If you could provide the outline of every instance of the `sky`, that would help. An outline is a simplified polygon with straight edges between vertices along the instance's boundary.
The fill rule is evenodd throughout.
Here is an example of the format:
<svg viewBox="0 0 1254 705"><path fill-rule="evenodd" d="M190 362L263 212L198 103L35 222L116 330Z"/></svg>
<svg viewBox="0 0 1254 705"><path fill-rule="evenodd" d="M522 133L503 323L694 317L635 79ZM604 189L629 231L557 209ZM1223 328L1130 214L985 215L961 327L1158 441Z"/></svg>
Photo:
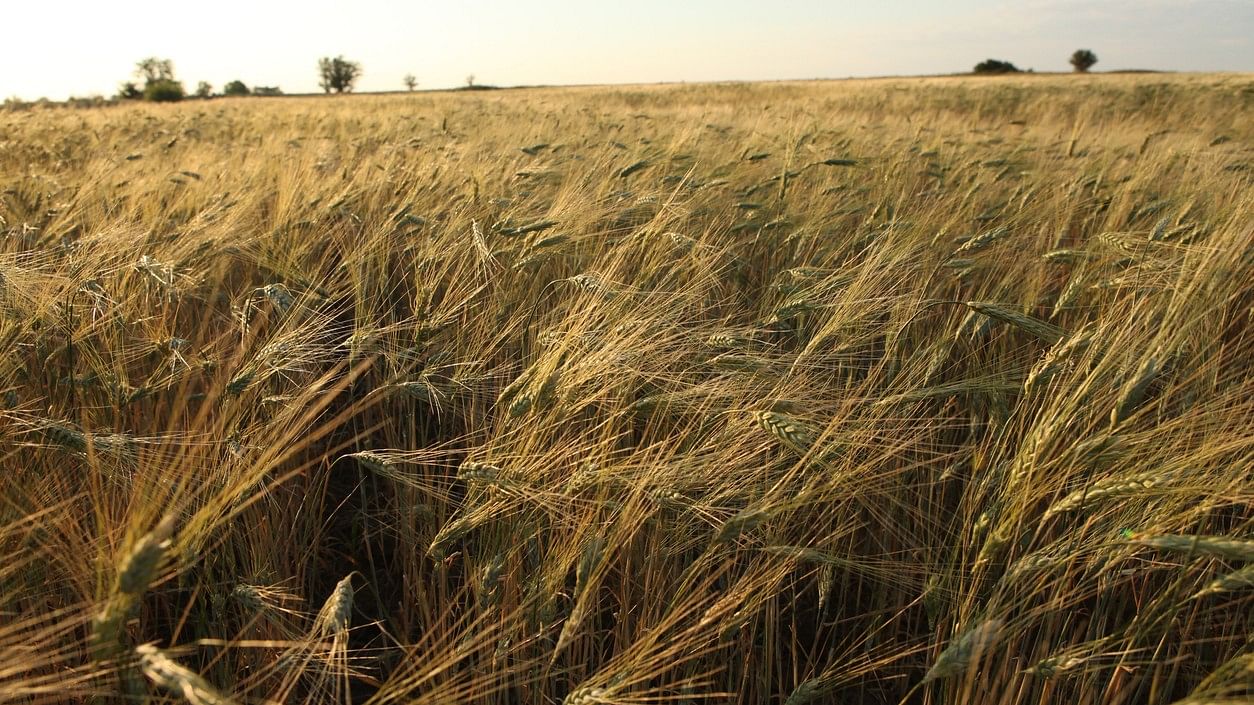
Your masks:
<svg viewBox="0 0 1254 705"><path fill-rule="evenodd" d="M0 99L110 95L133 74L135 62L149 56L169 59L190 92L202 80L219 90L228 80L279 87L289 93L318 92L317 58L340 55L363 65L358 91L400 90L404 75L413 73L422 89L462 86L471 73L478 84L505 85L680 82L830 78L963 72L987 57L1042 71L1070 71L1067 59L1076 48L1090 48L1100 58L1095 70L1138 68L1180 71L1254 71L1254 0L725 0L447 0L443 2L387 0L0 0L0 12L7 29L0 42Z"/></svg>

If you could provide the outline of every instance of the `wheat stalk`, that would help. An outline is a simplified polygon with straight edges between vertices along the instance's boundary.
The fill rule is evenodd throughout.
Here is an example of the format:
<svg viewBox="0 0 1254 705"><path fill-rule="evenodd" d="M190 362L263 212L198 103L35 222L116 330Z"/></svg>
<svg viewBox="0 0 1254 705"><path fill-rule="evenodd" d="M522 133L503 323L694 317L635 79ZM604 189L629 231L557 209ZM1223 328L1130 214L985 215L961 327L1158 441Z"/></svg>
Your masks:
<svg viewBox="0 0 1254 705"><path fill-rule="evenodd" d="M1097 256L1085 250L1071 249L1057 249L1044 254L1043 257L1047 262L1063 264L1076 264L1095 259Z"/></svg>
<svg viewBox="0 0 1254 705"><path fill-rule="evenodd" d="M1090 281L1089 277L1081 270L1074 274L1060 293L1051 312L1050 318L1055 318L1061 313L1072 306L1086 290Z"/></svg>
<svg viewBox="0 0 1254 705"><path fill-rule="evenodd" d="M1112 478L1096 482L1086 487L1072 492L1048 508L1042 518L1049 518L1061 513L1078 510L1087 504L1135 495L1170 484L1177 479L1177 474L1170 472L1151 472L1126 477Z"/></svg>
<svg viewBox="0 0 1254 705"><path fill-rule="evenodd" d="M580 560L576 568L576 589L582 591L588 584L594 573L603 562L606 543L602 537L593 537L584 547Z"/></svg>
<svg viewBox="0 0 1254 705"><path fill-rule="evenodd" d="M445 550L455 542L466 536L469 532L475 528L481 520L478 515L470 514L456 517L442 526L433 539L428 549L428 553L433 559L440 560L445 556Z"/></svg>
<svg viewBox="0 0 1254 705"><path fill-rule="evenodd" d="M322 635L337 635L346 632L350 625L354 600L354 589L352 585L352 573L339 581L317 615L315 626Z"/></svg>
<svg viewBox="0 0 1254 705"><path fill-rule="evenodd" d="M1024 392L1029 393L1043 385L1072 362L1073 358L1086 349L1092 343L1095 329L1091 326L1086 326L1053 346L1033 367L1025 379L1023 385Z"/></svg>
<svg viewBox="0 0 1254 705"><path fill-rule="evenodd" d="M961 246L955 250L951 257L961 254L979 251L1008 236L1010 232L1009 228L1003 226L985 232L970 238L963 242Z"/></svg>
<svg viewBox="0 0 1254 705"><path fill-rule="evenodd" d="M502 591L502 584L506 567L506 557L504 553L495 555L478 573L479 589L480 596L479 601L480 609L486 611L496 606L499 602Z"/></svg>
<svg viewBox="0 0 1254 705"><path fill-rule="evenodd" d="M998 637L1003 626L1002 620L993 619L984 621L968 630L950 644L938 657L923 679L924 683L949 678L964 673Z"/></svg>
<svg viewBox="0 0 1254 705"><path fill-rule="evenodd" d="M555 663L557 659L577 636L588 613L591 609L595 598L596 589L586 584L579 594L564 624L551 654L550 663Z"/></svg>
<svg viewBox="0 0 1254 705"><path fill-rule="evenodd" d="M785 700L784 705L806 705L817 701L824 696L830 691L830 687L825 687L822 681L816 677L805 681L797 685Z"/></svg>
<svg viewBox="0 0 1254 705"><path fill-rule="evenodd" d="M794 560L816 563L826 563L833 562L833 558L822 552L808 547L779 545L762 547L760 550L768 554L781 556Z"/></svg>
<svg viewBox="0 0 1254 705"><path fill-rule="evenodd" d="M744 348L750 343L750 339L743 336L730 333L715 333L709 335L703 340L703 344L708 347L717 350L734 350Z"/></svg>
<svg viewBox="0 0 1254 705"><path fill-rule="evenodd" d="M1129 538L1129 542L1162 550L1193 554L1206 554L1238 561L1254 561L1254 540L1246 540L1220 536L1197 536L1166 534L1159 535L1132 534Z"/></svg>
<svg viewBox="0 0 1254 705"><path fill-rule="evenodd" d="M1030 573L1046 571L1063 564L1067 561L1066 557L1043 552L1037 552L1020 557L1006 573L1006 580L1014 580Z"/></svg>
<svg viewBox="0 0 1254 705"><path fill-rule="evenodd" d="M183 666L153 645L145 644L136 647L135 651L139 657L143 673L156 685L174 695L182 698L192 705L232 705L233 701L219 692L199 675Z"/></svg>
<svg viewBox="0 0 1254 705"><path fill-rule="evenodd" d="M492 486L502 486L506 484L505 477L505 471L495 465L484 462L470 461L464 461L459 468L458 478L468 483L474 483Z"/></svg>
<svg viewBox="0 0 1254 705"><path fill-rule="evenodd" d="M122 638L123 624L156 575L170 545L175 521L173 515L167 515L152 531L139 538L122 558L114 585L102 611L93 618L93 633L92 637L97 659L107 659L116 656L122 648Z"/></svg>
<svg viewBox="0 0 1254 705"><path fill-rule="evenodd" d="M1151 384L1156 380L1162 369L1162 364L1157 356L1151 356L1144 360L1137 372L1123 387L1111 413L1110 419L1112 428L1116 427L1130 416L1135 409L1142 401Z"/></svg>
<svg viewBox="0 0 1254 705"><path fill-rule="evenodd" d="M1199 597L1233 591L1254 588L1254 562L1237 570L1215 579L1194 596Z"/></svg>
<svg viewBox="0 0 1254 705"><path fill-rule="evenodd" d="M1040 677L1048 679L1073 671L1088 660L1080 656L1063 654L1045 658L1028 668L1023 672Z"/></svg>
<svg viewBox="0 0 1254 705"><path fill-rule="evenodd" d="M752 530L760 525L772 516L771 512L758 508L741 511L723 523L715 537L715 543L721 543L734 540L744 533Z"/></svg>
<svg viewBox="0 0 1254 705"><path fill-rule="evenodd" d="M800 455L805 455L816 442L816 437L814 433L799 421L780 413L769 411L761 411L754 415L759 425L785 445Z"/></svg>
<svg viewBox="0 0 1254 705"><path fill-rule="evenodd" d="M604 688L588 686L581 686L570 692L562 701L562 705L607 705L612 702L609 692Z"/></svg>
<svg viewBox="0 0 1254 705"><path fill-rule="evenodd" d="M355 459L363 466L367 469L386 475L393 471L393 466L390 460L385 456L379 453L372 451L358 451L347 456Z"/></svg>
<svg viewBox="0 0 1254 705"><path fill-rule="evenodd" d="M827 606L830 602L832 594L837 578L837 567L835 563L830 561L826 561L821 564L817 579L818 602L817 607L819 614L824 614Z"/></svg>
<svg viewBox="0 0 1254 705"><path fill-rule="evenodd" d="M932 398L944 398L962 395L979 394L1006 394L1018 391L1022 386L1021 382L1001 377L986 377L954 381L936 386L913 389L877 400L873 406L887 406L896 404L920 401Z"/></svg>
<svg viewBox="0 0 1254 705"><path fill-rule="evenodd" d="M1062 328L995 303L988 302L966 301L965 306L992 319L1011 325L1052 344L1058 343L1065 335Z"/></svg>

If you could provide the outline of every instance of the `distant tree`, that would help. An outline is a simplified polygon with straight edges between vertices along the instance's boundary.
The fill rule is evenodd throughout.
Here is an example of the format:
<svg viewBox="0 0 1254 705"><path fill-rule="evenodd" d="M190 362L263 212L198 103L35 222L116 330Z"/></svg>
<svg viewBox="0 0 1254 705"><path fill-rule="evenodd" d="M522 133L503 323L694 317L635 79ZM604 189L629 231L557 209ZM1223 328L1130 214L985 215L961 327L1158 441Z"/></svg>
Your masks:
<svg viewBox="0 0 1254 705"><path fill-rule="evenodd" d="M403 79L403 82L406 87L408 91L414 91L418 83L416 77L412 74L406 74Z"/></svg>
<svg viewBox="0 0 1254 705"><path fill-rule="evenodd" d="M278 86L255 86L253 90L253 95L260 96L279 96L284 94Z"/></svg>
<svg viewBox="0 0 1254 705"><path fill-rule="evenodd" d="M169 102L181 100L186 96L183 84L175 79L173 65L169 59L159 59L155 57L149 57L136 63L135 75L144 80L143 95L145 100L157 102Z"/></svg>
<svg viewBox="0 0 1254 705"><path fill-rule="evenodd" d="M324 57L319 60L320 87L327 93L335 92L340 93L351 92L362 71L360 64L346 60L342 55L334 58Z"/></svg>
<svg viewBox="0 0 1254 705"><path fill-rule="evenodd" d="M155 57L150 57L137 62L135 74L144 80L145 84L150 84L159 81L175 81L172 61L168 59L159 59Z"/></svg>
<svg viewBox="0 0 1254 705"><path fill-rule="evenodd" d="M1091 67L1097 63L1098 59L1095 53L1087 49L1079 49L1072 54L1069 61L1073 67L1075 72L1086 73Z"/></svg>
<svg viewBox="0 0 1254 705"><path fill-rule="evenodd" d="M222 94L225 96L246 96L250 94L250 90L246 84L239 80L234 80L224 85Z"/></svg>
<svg viewBox="0 0 1254 705"><path fill-rule="evenodd" d="M475 85L475 80L476 78L474 74L468 74L465 80L467 88L473 88Z"/></svg>
<svg viewBox="0 0 1254 705"><path fill-rule="evenodd" d="M134 82L128 81L120 84L116 98L122 100L137 100L143 98L143 90Z"/></svg>
<svg viewBox="0 0 1254 705"><path fill-rule="evenodd" d="M196 97L203 99L211 98L213 94L213 87L208 81L201 81L197 84L197 88L195 92Z"/></svg>
<svg viewBox="0 0 1254 705"><path fill-rule="evenodd" d="M973 70L975 74L994 74L1015 73L1020 71L1013 63L994 59L987 59L977 64L976 64Z"/></svg>

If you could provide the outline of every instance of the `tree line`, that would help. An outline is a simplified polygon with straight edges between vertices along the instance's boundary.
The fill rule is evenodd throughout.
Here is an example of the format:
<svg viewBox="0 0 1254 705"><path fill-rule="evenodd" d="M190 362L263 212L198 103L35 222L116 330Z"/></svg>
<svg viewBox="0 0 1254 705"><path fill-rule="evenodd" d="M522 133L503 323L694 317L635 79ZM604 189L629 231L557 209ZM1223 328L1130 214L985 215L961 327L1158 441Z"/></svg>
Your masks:
<svg viewBox="0 0 1254 705"><path fill-rule="evenodd" d="M989 58L975 65L972 73L981 74L994 74L1017 73L1022 72L1013 63ZM1086 73L1097 63L1098 59L1095 53L1088 49L1078 49L1069 57L1069 62L1076 73Z"/></svg>
<svg viewBox="0 0 1254 705"><path fill-rule="evenodd" d="M134 81L123 82L116 99L141 99L158 102L178 101L187 97L183 84L175 78L172 61L150 57L137 62L136 76L144 81L142 87ZM341 56L320 58L317 65L320 87L326 93L352 93L363 71L361 64ZM252 95L265 96L282 95L281 89L276 86L255 86L250 89L243 81L235 80L224 85L220 94L215 94L212 85L204 81L198 83L194 96L198 98L209 98L216 95L229 96L243 96ZM976 64L973 70L974 74L1001 74L1022 72L1012 62L989 58ZM1068 59L1076 73L1087 73L1099 60L1091 49L1077 49ZM407 90L414 91L419 83L413 74L406 74L401 81ZM475 78L472 73L466 80L466 89L484 88L475 84Z"/></svg>
<svg viewBox="0 0 1254 705"><path fill-rule="evenodd" d="M143 100L155 102L172 102L191 97L206 99L219 96L229 97L250 96L277 96L285 94L278 86L249 85L237 79L224 84L220 92L215 92L213 85L206 81L199 81L193 93L188 93L182 81L176 78L172 60L150 57L137 62L133 80L122 82L114 100ZM321 57L317 64L320 88L326 93L352 93L363 72L361 64L341 56ZM995 74L1018 73L1023 72L1011 62L990 58L976 64L972 72L976 74ZM1076 73L1086 73L1098 62L1097 54L1088 49L1077 49L1068 59ZM414 74L406 74L402 79L402 86L413 92L419 84ZM466 89L483 89L492 87L476 84L474 73L466 77ZM103 102L103 98L97 97L87 99L70 98L70 102L80 101Z"/></svg>
<svg viewBox="0 0 1254 705"><path fill-rule="evenodd" d="M172 60L150 57L137 62L134 77L139 80L129 80L122 83L114 97L119 100L145 100L155 102L172 102L191 97L204 99L219 96L233 97L240 96L272 96L283 95L283 91L277 86L256 86L250 87L241 80L233 80L223 85L221 92L215 92L213 85L205 81L199 81L194 92L189 94L183 83L175 77ZM346 59L342 56L324 57L318 60L319 87L326 93L352 93L363 71L360 63ZM412 91L416 89L418 82L414 74L406 74L401 81L406 89ZM473 84L473 78L468 80Z"/></svg>
<svg viewBox="0 0 1254 705"><path fill-rule="evenodd" d="M142 81L142 85L134 81L126 81L121 84L115 98L121 100L145 100L155 102L175 102L189 97L183 83L175 77L172 60L150 57L137 62L134 76ZM229 96L242 96L251 95L266 96L283 95L282 90L276 86L255 86L251 88L239 80L233 80L224 85L221 93L215 93L211 83L204 81L200 81L191 96L198 98L210 98L216 95Z"/></svg>

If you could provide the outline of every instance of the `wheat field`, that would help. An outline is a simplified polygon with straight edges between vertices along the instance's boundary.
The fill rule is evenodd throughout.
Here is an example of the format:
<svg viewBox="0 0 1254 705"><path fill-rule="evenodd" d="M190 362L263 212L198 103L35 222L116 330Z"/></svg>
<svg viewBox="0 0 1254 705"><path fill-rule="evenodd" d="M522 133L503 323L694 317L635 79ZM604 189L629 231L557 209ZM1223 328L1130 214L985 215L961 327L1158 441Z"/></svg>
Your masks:
<svg viewBox="0 0 1254 705"><path fill-rule="evenodd" d="M0 398L0 701L19 703L695 704L700 703L1239 703L1254 695L1254 80L1250 75L1042 76L509 90L331 98L219 99L178 104L0 112Z"/></svg>

